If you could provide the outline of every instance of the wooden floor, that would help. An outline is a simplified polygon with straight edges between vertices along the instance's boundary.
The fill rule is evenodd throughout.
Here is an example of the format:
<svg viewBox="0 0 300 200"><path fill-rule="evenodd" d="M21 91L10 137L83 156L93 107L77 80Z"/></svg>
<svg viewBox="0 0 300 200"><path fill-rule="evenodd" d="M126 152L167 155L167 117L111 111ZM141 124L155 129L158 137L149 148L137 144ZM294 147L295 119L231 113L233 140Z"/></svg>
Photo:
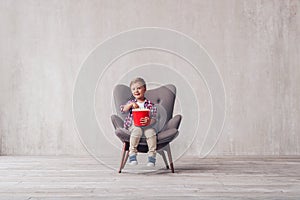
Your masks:
<svg viewBox="0 0 300 200"><path fill-rule="evenodd" d="M0 156L0 199L28 199L32 200L41 199L149 199L222 199L226 200L233 199L300 199L300 157L262 158L208 158L204 159L189 157L182 158L175 162L175 172L173 175L169 170L156 168L154 171L144 167L133 168L126 165L124 172L120 174L93 159L89 157L15 157Z"/></svg>

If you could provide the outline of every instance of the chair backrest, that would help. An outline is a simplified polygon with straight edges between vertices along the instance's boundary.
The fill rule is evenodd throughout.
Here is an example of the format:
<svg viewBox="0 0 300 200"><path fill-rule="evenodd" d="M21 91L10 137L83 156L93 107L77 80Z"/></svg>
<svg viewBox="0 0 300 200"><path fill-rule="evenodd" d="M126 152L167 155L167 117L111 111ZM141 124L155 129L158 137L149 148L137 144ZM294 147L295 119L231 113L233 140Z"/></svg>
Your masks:
<svg viewBox="0 0 300 200"><path fill-rule="evenodd" d="M158 131L162 130L166 123L167 122L172 118L173 114L174 105L176 96L176 88L174 85L170 84L168 85L160 86L160 87L152 89L146 91L145 96L146 98L156 105L158 113L157 120L157 127L156 127ZM116 85L113 92L114 99L117 113L120 117L124 120L127 115L120 112L120 106L125 104L130 100L134 98L129 87L125 85Z"/></svg>

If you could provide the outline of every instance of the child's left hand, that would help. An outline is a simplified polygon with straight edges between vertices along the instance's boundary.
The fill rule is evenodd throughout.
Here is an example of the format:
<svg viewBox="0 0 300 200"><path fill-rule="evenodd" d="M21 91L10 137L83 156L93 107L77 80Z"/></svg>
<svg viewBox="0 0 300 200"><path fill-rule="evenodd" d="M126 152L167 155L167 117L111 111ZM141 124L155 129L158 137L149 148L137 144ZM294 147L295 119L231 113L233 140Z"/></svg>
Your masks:
<svg viewBox="0 0 300 200"><path fill-rule="evenodd" d="M144 126L148 126L150 123L151 119L148 117L144 117L146 118L142 118L140 119L140 123Z"/></svg>

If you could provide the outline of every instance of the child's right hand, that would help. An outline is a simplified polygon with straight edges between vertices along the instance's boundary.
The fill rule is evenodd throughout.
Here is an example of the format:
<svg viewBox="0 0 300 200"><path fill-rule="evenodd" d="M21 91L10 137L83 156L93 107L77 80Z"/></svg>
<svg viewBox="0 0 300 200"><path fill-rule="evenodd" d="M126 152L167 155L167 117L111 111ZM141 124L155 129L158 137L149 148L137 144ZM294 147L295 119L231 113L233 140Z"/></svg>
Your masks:
<svg viewBox="0 0 300 200"><path fill-rule="evenodd" d="M128 111L132 108L137 109L135 108L139 108L138 104L134 102L132 102L127 104L122 108L121 112L122 111L123 112L127 112Z"/></svg>
<svg viewBox="0 0 300 200"><path fill-rule="evenodd" d="M131 106L133 109L139 108L138 104L134 102L133 103L132 101Z"/></svg>

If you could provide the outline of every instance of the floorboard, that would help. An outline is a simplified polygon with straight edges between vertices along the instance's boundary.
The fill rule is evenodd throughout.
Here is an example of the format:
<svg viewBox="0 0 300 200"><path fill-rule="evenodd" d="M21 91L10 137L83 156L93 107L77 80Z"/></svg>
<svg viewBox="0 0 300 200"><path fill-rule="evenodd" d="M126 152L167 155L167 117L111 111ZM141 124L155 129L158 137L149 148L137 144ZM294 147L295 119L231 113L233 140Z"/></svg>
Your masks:
<svg viewBox="0 0 300 200"><path fill-rule="evenodd" d="M152 169L146 168L142 162L138 167L126 165L121 174L90 157L32 156L0 156L0 199L28 199L32 200L45 199L49 200L60 199L84 199L88 200L99 199L142 199L184 199L220 199L224 200L235 199L300 199L300 157L265 157L261 158L247 157L205 158L205 159L194 157L183 157L175 162L175 173L173 174L168 170L159 167ZM117 163L112 160L111 163Z"/></svg>

